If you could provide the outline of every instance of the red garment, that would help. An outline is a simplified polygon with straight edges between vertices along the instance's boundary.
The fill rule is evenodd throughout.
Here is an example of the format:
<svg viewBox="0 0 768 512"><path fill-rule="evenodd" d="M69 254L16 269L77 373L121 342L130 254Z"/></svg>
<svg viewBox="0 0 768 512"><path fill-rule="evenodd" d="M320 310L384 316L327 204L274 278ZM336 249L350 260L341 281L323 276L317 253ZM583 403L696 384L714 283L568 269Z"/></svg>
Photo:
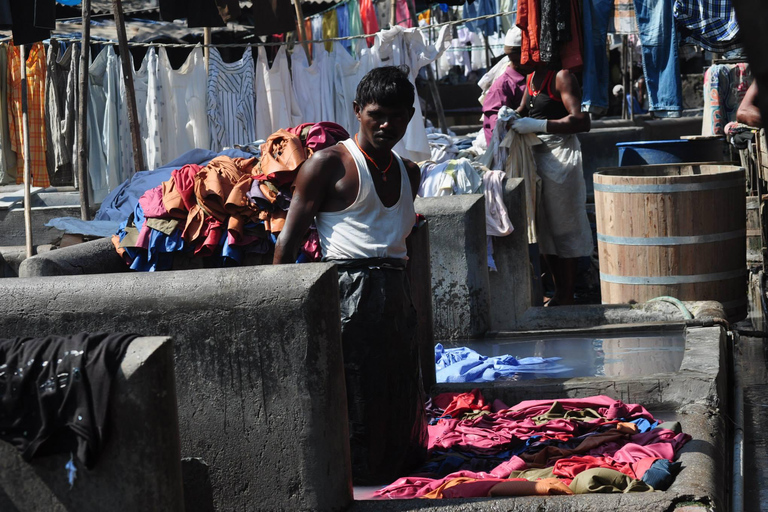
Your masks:
<svg viewBox="0 0 768 512"><path fill-rule="evenodd" d="M539 48L539 32L541 23L540 16L540 0L519 0L516 24L522 31L522 44L521 63L526 65L529 61L536 62L541 62Z"/></svg>
<svg viewBox="0 0 768 512"><path fill-rule="evenodd" d="M307 150L308 155L320 150L334 145L349 138L348 132L341 126L335 123L325 121L314 123L304 123L292 128L285 129L288 132L300 137L301 142Z"/></svg>
<svg viewBox="0 0 768 512"><path fill-rule="evenodd" d="M523 401L513 407L512 411L524 413L526 416L535 417L546 413L555 401L559 403L567 410L579 410L587 408L594 409L608 420L632 420L642 418L654 421L653 417L645 408L638 404L627 404L603 395L599 395L580 399L536 400Z"/></svg>
<svg viewBox="0 0 768 512"><path fill-rule="evenodd" d="M201 167L195 164L184 165L181 169L172 171L171 175L171 179L162 183L163 199L164 206L171 217L179 219L186 220L189 212L196 203L194 192L194 176L200 171Z"/></svg>
<svg viewBox="0 0 768 512"><path fill-rule="evenodd" d="M359 7L364 34L376 34L379 30L378 20L376 12L371 0L360 0ZM365 39L370 48L374 42L374 37L370 37Z"/></svg>
<svg viewBox="0 0 768 512"><path fill-rule="evenodd" d="M435 406L444 410L443 415L458 419L463 414L467 412L479 410L490 410L490 406L485 401L479 389L475 389L465 393L444 393L434 397L432 401Z"/></svg>

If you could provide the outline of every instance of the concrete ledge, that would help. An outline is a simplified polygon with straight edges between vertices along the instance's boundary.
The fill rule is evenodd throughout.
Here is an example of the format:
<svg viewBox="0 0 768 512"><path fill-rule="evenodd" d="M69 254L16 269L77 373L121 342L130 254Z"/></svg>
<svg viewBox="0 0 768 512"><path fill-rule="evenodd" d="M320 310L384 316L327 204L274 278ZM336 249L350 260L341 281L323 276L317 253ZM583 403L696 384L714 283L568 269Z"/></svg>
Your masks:
<svg viewBox="0 0 768 512"><path fill-rule="evenodd" d="M528 246L525 184L523 178L505 179L504 188L504 202L514 229L512 233L505 237L494 237L493 242L494 258L498 272L489 272L490 300L490 328L495 331L513 330L527 309L532 306L531 269Z"/></svg>
<svg viewBox="0 0 768 512"><path fill-rule="evenodd" d="M0 248L0 277L18 277L19 273L19 269L22 262L27 259L25 246L6 246ZM34 248L36 255L40 255L56 249L56 246L49 245L40 245Z"/></svg>
<svg viewBox="0 0 768 512"><path fill-rule="evenodd" d="M345 389L340 338L338 278L334 265L317 263L313 264L150 273L104 274L93 280L81 276L43 277L0 280L0 329L8 336L16 333L33 336L54 332L65 334L86 331L125 331L174 337L182 457L197 458L209 468L210 502L190 503L187 510L324 510L344 508L352 499Z"/></svg>
<svg viewBox="0 0 768 512"><path fill-rule="evenodd" d="M484 196L477 194L426 198L416 198L415 205L417 213L423 214L430 221L430 254L432 273L434 335L436 339L449 339L481 336L490 328L490 297L487 264L487 251Z"/></svg>
<svg viewBox="0 0 768 512"><path fill-rule="evenodd" d="M117 253L109 238L103 238L44 253L25 259L20 263L18 273L20 277L55 276L91 274L102 274L122 272L127 272L129 268Z"/></svg>
<svg viewBox="0 0 768 512"><path fill-rule="evenodd" d="M31 210L32 229L35 244L51 244L61 237L62 232L56 228L44 226L51 220L60 217L80 217L81 213L79 203L69 206L47 206L39 207L33 206ZM8 210L0 210L0 246L12 246L25 244L26 236L24 224L24 207L15 207Z"/></svg>
<svg viewBox="0 0 768 512"><path fill-rule="evenodd" d="M70 458L69 454L40 457L27 464L16 449L8 443L0 443L0 510L11 512L45 512L50 511L95 512L107 509L137 512L151 510L184 511L173 365L173 343L169 338L147 337L134 340L130 345L115 380L110 403L110 433L100 458L93 470L78 467L74 488L69 488L64 467Z"/></svg>

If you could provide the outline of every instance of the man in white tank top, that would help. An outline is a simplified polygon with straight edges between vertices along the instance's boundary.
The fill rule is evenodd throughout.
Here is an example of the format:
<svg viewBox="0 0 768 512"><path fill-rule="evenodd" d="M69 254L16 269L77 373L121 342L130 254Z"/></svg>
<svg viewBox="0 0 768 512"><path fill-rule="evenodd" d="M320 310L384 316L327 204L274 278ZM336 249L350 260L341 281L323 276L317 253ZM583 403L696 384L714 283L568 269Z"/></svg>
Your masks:
<svg viewBox="0 0 768 512"><path fill-rule="evenodd" d="M293 263L312 222L316 224L324 259L338 264L341 307L342 341L348 404L353 480L358 486L388 483L400 476L404 476L422 461L426 451L427 438L423 391L415 333L416 318L404 269L407 258L406 240L415 222L413 202L420 183L420 170L416 164L401 158L391 150L403 136L414 111L414 88L408 78L408 70L397 67L381 67L371 71L361 80L353 107L360 124L358 133L351 139L315 153L299 170L284 228L275 245L274 264Z"/></svg>

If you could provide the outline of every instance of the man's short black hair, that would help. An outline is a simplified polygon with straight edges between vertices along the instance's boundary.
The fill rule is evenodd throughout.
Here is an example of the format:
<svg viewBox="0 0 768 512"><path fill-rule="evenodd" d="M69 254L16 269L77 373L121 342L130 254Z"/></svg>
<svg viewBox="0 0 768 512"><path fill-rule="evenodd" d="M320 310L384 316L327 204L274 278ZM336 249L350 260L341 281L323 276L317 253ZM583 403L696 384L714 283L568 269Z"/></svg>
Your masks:
<svg viewBox="0 0 768 512"><path fill-rule="evenodd" d="M370 104L376 104L391 108L404 107L408 108L413 106L415 97L414 88L408 77L410 71L407 65L389 66L375 68L368 72L361 80L357 88L355 101L361 109Z"/></svg>

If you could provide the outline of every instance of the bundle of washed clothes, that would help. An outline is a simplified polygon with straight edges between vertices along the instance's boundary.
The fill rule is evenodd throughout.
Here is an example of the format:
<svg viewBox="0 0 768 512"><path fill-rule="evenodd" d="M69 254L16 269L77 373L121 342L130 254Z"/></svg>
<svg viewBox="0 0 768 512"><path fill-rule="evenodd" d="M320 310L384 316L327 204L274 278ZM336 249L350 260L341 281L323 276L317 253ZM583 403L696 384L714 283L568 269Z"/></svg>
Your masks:
<svg viewBox="0 0 768 512"><path fill-rule="evenodd" d="M263 144L238 147L240 156L220 154L204 165L186 164L173 170L169 179L145 191L129 216L111 239L117 251L132 269L146 271L165 270L173 267L175 254L183 253L189 256L211 259L219 266L240 265L247 254L267 254L272 251L278 234L282 230L291 199L291 187L300 166L315 152L349 138L348 132L334 122L305 123L293 128L277 130ZM321 257L318 237L314 229L309 230L298 261L318 261Z"/></svg>
<svg viewBox="0 0 768 512"><path fill-rule="evenodd" d="M374 493L379 499L444 498L601 493L647 492L668 489L679 471L681 463L673 462L683 445L692 438L681 431L679 422L661 423L639 404L629 404L604 396L575 399L525 401L510 407L498 400L488 404L478 389L467 393L447 393L436 396L427 403L429 417L429 462L410 476L402 478Z"/></svg>
<svg viewBox="0 0 768 512"><path fill-rule="evenodd" d="M497 356L485 356L470 348L466 347L445 348L442 344L436 343L435 351L436 379L438 383L477 382L490 382L498 380L517 380L526 375L555 375L570 371L572 368L558 363L561 357L529 357L519 358L508 354Z"/></svg>

